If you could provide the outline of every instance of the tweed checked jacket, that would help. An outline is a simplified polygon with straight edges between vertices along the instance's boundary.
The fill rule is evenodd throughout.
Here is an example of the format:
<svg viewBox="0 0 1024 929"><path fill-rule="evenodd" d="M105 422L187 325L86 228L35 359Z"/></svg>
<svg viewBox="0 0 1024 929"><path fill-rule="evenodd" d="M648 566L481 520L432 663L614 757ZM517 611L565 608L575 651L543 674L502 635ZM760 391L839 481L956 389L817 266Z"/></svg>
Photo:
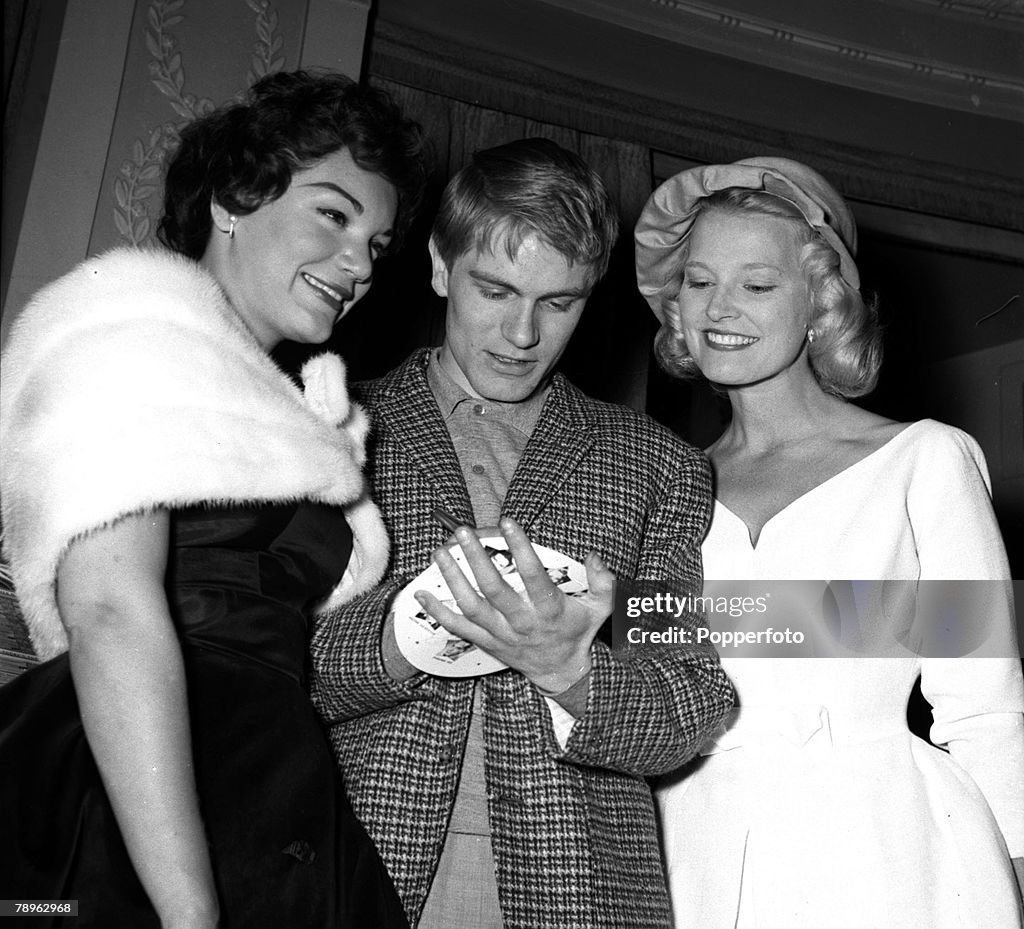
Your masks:
<svg viewBox="0 0 1024 929"><path fill-rule="evenodd" d="M713 652L679 646L617 650L595 641L587 709L575 724L565 749L559 747L545 701L522 675L509 669L482 679L486 786L501 910L508 929L653 929L670 924L651 793L645 779L674 769L690 759L731 706L732 690ZM331 726L332 742L356 812L378 845L414 926L418 920L444 844L466 742L475 680L441 679L422 674L400 684L387 677L380 659L380 631L393 595L431 562L431 553L448 535L430 516L440 506L471 523L470 497L447 429L426 380L427 350L420 350L387 376L354 388L376 425L368 450L370 483L392 541L392 563L380 589L320 618L313 641L313 698ZM642 414L587 398L558 374L509 488L502 512L518 520L533 540L581 559L593 548L633 594L700 594L700 545L711 511L710 473L704 457Z"/></svg>

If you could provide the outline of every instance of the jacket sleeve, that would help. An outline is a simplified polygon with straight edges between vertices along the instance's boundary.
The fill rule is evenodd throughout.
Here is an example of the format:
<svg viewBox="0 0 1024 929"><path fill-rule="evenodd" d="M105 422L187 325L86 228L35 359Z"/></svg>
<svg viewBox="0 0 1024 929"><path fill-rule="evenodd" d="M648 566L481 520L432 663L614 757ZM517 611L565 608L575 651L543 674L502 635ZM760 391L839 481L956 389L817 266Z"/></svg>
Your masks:
<svg viewBox="0 0 1024 929"><path fill-rule="evenodd" d="M650 513L636 578L619 582L624 589L617 598L613 648L596 641L592 649L593 667L585 712L574 725L563 752L548 725L549 749L560 760L647 777L671 771L691 759L732 706L733 689L712 647L694 644L696 630L703 625L702 617L686 610L677 617L674 609L628 617L623 608L624 597L654 597L659 594L680 598L700 595L702 583L700 545L709 520L711 497L710 467L702 456L692 451L670 470L669 484ZM672 644L632 644L626 640L627 627L671 634Z"/></svg>
<svg viewBox="0 0 1024 929"><path fill-rule="evenodd" d="M407 681L397 683L387 673L383 664L380 645L383 626L392 601L404 584L391 577L375 590L345 605L328 610L317 618L311 647L311 694L315 705L329 726L420 699L429 699L436 685L428 675L419 672Z"/></svg>

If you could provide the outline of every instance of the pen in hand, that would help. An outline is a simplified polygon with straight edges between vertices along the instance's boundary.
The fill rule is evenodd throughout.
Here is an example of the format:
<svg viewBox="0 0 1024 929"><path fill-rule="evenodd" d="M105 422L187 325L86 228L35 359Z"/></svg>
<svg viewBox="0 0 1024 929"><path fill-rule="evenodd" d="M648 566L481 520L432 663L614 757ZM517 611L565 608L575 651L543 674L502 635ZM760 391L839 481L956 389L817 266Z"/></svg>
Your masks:
<svg viewBox="0 0 1024 929"><path fill-rule="evenodd" d="M504 574L514 569L514 561L508 551L494 548L488 545L482 545L485 551L500 572ZM474 529L475 527L470 523L460 523L450 514L440 508L435 508L432 512L432 516L448 531L454 534L456 530L464 526Z"/></svg>
<svg viewBox="0 0 1024 929"><path fill-rule="evenodd" d="M468 526L471 528L476 528L470 523L457 521L451 514L440 508L435 508L432 512L432 516L448 531L453 534L462 526Z"/></svg>

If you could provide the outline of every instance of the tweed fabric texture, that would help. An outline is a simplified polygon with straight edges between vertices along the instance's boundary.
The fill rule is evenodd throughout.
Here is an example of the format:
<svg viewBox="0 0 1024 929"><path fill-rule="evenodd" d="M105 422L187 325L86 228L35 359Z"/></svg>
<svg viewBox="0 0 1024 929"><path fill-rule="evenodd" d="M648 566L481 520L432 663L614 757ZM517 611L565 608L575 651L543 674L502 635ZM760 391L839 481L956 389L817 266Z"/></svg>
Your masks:
<svg viewBox="0 0 1024 929"><path fill-rule="evenodd" d="M713 651L681 647L616 650L598 640L592 650L593 666L586 712L576 723L564 750L557 744L545 698L519 673L506 670L482 679L487 791L501 907L508 929L652 929L669 925L669 912L648 778L674 769L691 758L731 705L732 691ZM380 850L415 926L443 847L467 733L475 681L418 676L397 684L383 670L379 647L382 624L394 593L425 567L448 533L430 517L440 505L462 521L472 519L469 498L452 443L426 379L427 350L422 350L383 378L355 388L376 423L369 447L370 482L392 541L392 561L382 588L320 618L313 641L313 698L330 724L333 745L355 808ZM509 489L503 512L519 520L533 540L581 559L594 548L631 593L698 594L701 588L700 545L710 515L710 471L702 455L640 413L589 399L558 375Z"/></svg>

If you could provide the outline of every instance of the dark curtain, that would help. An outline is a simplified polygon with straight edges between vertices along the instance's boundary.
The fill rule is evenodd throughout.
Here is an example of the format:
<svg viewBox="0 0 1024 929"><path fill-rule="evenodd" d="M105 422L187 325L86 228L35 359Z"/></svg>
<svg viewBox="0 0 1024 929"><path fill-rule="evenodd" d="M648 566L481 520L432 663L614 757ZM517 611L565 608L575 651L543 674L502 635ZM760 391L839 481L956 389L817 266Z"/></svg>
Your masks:
<svg viewBox="0 0 1024 929"><path fill-rule="evenodd" d="M2 258L0 262L0 302L5 301L24 206L47 102L65 8L65 0L3 0L3 88L4 96L3 157Z"/></svg>
<svg viewBox="0 0 1024 929"><path fill-rule="evenodd" d="M33 25L40 13L41 3L28 0L5 0L3 11L3 71L5 110L5 144L7 135L7 110L15 76L23 73L24 54L19 58L19 48L26 52L29 43L24 41L26 37L30 40L34 30Z"/></svg>

